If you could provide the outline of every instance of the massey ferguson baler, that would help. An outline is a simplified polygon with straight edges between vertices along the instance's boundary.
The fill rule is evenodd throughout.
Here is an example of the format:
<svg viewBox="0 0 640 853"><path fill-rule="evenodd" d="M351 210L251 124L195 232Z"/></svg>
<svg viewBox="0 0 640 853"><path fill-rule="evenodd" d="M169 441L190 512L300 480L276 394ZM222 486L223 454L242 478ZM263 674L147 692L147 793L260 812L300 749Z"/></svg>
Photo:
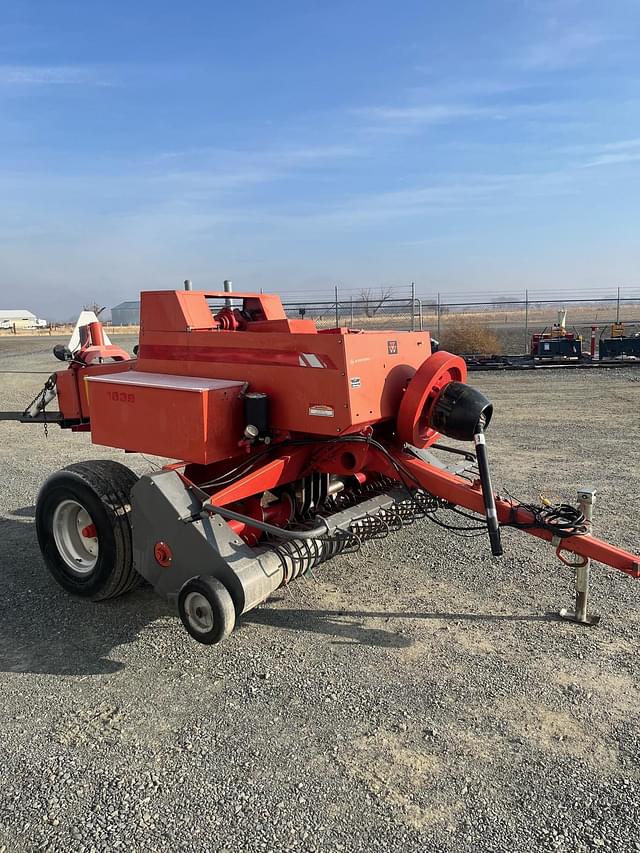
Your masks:
<svg viewBox="0 0 640 853"><path fill-rule="evenodd" d="M640 578L640 557L591 536L592 491L580 492L578 505L527 505L493 494L487 461L485 436L493 406L479 391L467 385L465 361L444 351L432 354L429 333L317 328L312 320L288 319L276 295L233 294L243 307L220 306L229 293L188 291L142 292L140 338L135 359L108 342L98 321L83 326L76 348L55 347L55 354L69 365L53 375L22 417L23 421L53 423L74 431L90 431L93 443L172 459L162 469L139 478L123 464L107 460L72 464L47 479L37 499L36 530L45 561L54 578L69 592L95 600L117 597L145 580L175 603L187 631L199 642L215 643L231 632L237 618L325 560L423 518L466 536L486 529L492 554L501 555L500 527L511 526L550 543L563 563L576 567L576 622L593 623L587 612L588 573L591 559ZM471 444L468 449L445 445L442 436ZM59 412L46 411L57 395Z"/></svg>

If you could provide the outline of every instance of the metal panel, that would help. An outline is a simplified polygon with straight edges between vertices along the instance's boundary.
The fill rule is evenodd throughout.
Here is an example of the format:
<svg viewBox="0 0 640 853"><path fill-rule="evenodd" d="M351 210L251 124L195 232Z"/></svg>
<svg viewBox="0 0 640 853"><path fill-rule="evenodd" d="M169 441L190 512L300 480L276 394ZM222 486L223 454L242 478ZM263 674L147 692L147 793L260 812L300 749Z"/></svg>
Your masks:
<svg viewBox="0 0 640 853"><path fill-rule="evenodd" d="M230 592L238 613L245 612L263 601L280 585L282 578L282 563L273 550L266 548L249 548L219 516L197 517L201 504L191 493L175 471L163 471L150 475L141 477L131 491L134 561L136 570L152 584L157 591L174 601L182 585L190 578L199 575L210 575L219 579ZM172 553L171 565L162 567L155 559L154 548L159 541L168 545ZM191 520L195 514L198 520Z"/></svg>
<svg viewBox="0 0 640 853"><path fill-rule="evenodd" d="M223 380L141 373L137 371L128 371L118 374L86 377L92 436L94 443L196 463L207 464L237 455L244 427L242 402L240 398L244 383Z"/></svg>

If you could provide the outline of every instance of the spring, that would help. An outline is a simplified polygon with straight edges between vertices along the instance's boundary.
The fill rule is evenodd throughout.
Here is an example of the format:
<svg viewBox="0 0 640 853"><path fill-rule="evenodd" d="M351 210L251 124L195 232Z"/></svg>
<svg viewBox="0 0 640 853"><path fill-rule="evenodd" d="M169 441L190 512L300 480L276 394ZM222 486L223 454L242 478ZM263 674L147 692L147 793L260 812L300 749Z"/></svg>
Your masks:
<svg viewBox="0 0 640 853"><path fill-rule="evenodd" d="M382 508L375 514L384 521L390 531L396 532L402 528L403 524L402 518L395 510L395 505L386 508Z"/></svg>
<svg viewBox="0 0 640 853"><path fill-rule="evenodd" d="M384 518L379 514L367 514L354 520L349 527L350 531L362 541L385 538L389 534L390 530L389 526Z"/></svg>
<svg viewBox="0 0 640 853"><path fill-rule="evenodd" d="M346 553L352 553L359 550L361 542L358 536L350 533L341 533L332 537L324 539L300 539L288 540L280 543L273 549L281 561L283 572L282 585L286 585L296 578L303 575L325 561L339 554Z"/></svg>
<svg viewBox="0 0 640 853"><path fill-rule="evenodd" d="M382 494L397 484L396 482L386 477L380 477L374 480L369 480L364 483L354 488L347 489L329 497L325 503L324 510L330 512L334 512L355 506L366 498L377 496Z"/></svg>
<svg viewBox="0 0 640 853"><path fill-rule="evenodd" d="M433 495L422 490L417 490L414 494L414 501L422 514L423 515L433 512L443 505L442 501Z"/></svg>
<svg viewBox="0 0 640 853"><path fill-rule="evenodd" d="M277 545L274 550L280 559L283 572L282 585L286 585L294 579L312 569L322 561L324 549L322 541L317 539L297 539L293 540L287 540Z"/></svg>
<svg viewBox="0 0 640 853"><path fill-rule="evenodd" d="M408 498L394 503L393 508L394 512L402 519L403 524L407 525L424 516L418 502L412 498Z"/></svg>
<svg viewBox="0 0 640 853"><path fill-rule="evenodd" d="M411 496L373 513L368 513L352 520L347 531L337 531L335 535L321 539L293 539L279 542L273 547L282 564L282 586L287 584L329 559L343 553L352 553L358 550L364 541L384 538L390 533L436 510L442 503L437 497L417 489ZM364 485L362 489L332 496L327 503L334 510L356 505L362 500L363 494L370 496L383 492L395 483L385 478Z"/></svg>

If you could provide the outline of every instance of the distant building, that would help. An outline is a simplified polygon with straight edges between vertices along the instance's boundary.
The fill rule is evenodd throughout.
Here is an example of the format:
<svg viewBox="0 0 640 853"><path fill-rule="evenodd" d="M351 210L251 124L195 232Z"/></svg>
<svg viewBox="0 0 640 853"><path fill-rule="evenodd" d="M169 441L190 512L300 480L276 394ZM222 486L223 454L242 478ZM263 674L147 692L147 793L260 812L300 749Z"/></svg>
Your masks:
<svg viewBox="0 0 640 853"><path fill-rule="evenodd" d="M35 314L25 309L0 309L0 329L18 329L43 328L47 326L47 321L37 318Z"/></svg>
<svg viewBox="0 0 640 853"><path fill-rule="evenodd" d="M111 319L113 326L139 325L140 319L140 301L125 301L116 306L111 309Z"/></svg>

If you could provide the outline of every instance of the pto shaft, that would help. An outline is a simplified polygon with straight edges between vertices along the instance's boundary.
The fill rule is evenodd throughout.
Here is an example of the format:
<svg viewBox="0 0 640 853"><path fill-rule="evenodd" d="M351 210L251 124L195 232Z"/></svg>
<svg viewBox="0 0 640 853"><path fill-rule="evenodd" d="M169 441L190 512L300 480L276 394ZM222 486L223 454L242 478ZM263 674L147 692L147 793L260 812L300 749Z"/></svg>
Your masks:
<svg viewBox="0 0 640 853"><path fill-rule="evenodd" d="M482 417L478 423L477 430L474 436L479 473L485 509L485 514L492 556L501 556L503 551L495 501L490 475Z"/></svg>

